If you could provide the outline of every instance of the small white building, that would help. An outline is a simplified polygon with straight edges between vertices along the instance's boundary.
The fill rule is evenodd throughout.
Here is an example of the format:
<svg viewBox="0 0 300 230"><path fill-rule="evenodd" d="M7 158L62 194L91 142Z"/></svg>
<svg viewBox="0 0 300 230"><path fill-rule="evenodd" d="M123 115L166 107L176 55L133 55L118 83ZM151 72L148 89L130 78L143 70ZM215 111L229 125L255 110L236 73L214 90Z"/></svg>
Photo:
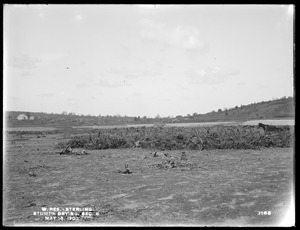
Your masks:
<svg viewBox="0 0 300 230"><path fill-rule="evenodd" d="M30 116L29 119L30 120L34 120L36 118L34 116Z"/></svg>
<svg viewBox="0 0 300 230"><path fill-rule="evenodd" d="M28 120L28 116L24 114L20 114L19 116L18 114L17 120Z"/></svg>

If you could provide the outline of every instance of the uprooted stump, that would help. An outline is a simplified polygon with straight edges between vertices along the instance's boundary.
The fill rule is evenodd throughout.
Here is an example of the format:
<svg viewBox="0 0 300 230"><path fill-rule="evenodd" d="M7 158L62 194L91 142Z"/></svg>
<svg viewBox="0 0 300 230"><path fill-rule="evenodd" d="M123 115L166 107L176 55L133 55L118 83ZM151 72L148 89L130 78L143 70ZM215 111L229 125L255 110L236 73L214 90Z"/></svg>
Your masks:
<svg viewBox="0 0 300 230"><path fill-rule="evenodd" d="M81 152L77 150L71 148L71 145L70 144L68 145L58 154L63 155L88 155L89 153L87 152L85 152L87 151L83 149Z"/></svg>
<svg viewBox="0 0 300 230"><path fill-rule="evenodd" d="M129 170L128 165L129 164L125 164L125 171L119 170L118 168L117 173L126 174L131 174L133 173Z"/></svg>
<svg viewBox="0 0 300 230"><path fill-rule="evenodd" d="M274 132L278 131L282 131L284 130L280 127L275 126L273 125L269 125L261 123L258 123L258 128L263 128L264 131L270 131L268 132L273 131L273 132L276 131Z"/></svg>
<svg viewBox="0 0 300 230"><path fill-rule="evenodd" d="M197 164L189 162L190 161L184 160L180 160L172 158L165 160L160 163L157 163L148 165L149 168L154 168L166 170L176 168L180 168L191 169L199 167L197 165Z"/></svg>
<svg viewBox="0 0 300 230"><path fill-rule="evenodd" d="M72 154L72 149L70 144L69 144L59 153L60 155L67 154Z"/></svg>

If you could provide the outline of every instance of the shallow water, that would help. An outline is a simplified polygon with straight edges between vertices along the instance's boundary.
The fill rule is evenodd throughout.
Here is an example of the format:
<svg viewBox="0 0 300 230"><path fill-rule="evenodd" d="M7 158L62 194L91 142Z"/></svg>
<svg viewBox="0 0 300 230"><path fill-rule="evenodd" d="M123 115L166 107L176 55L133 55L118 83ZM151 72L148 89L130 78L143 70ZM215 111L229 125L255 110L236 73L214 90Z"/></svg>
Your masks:
<svg viewBox="0 0 300 230"><path fill-rule="evenodd" d="M233 121L219 122L208 122L186 123L168 123L164 126L167 127L209 127L217 125L231 126L246 125L258 125L258 123L261 123L271 125L292 125L296 124L294 119L285 120L279 119L281 120L274 120L268 119L270 120L252 120L244 122ZM134 124L130 125L121 125L99 126L74 126L71 128L80 129L109 129L118 128L139 127L152 127L155 125L151 124ZM61 128L49 127L4 127L5 132L6 131L51 131L56 130Z"/></svg>
<svg viewBox="0 0 300 230"><path fill-rule="evenodd" d="M51 131L59 129L60 128L48 127L4 127L4 131Z"/></svg>
<svg viewBox="0 0 300 230"><path fill-rule="evenodd" d="M202 126L208 127L218 125L230 126L247 125L258 125L258 123L262 123L270 125L294 125L296 121L292 119L288 120L284 120L280 119L282 120L252 120L244 122L234 121L230 121L210 122L206 122L186 123L168 123L164 126L167 127L204 127ZM115 128L138 127L144 127L142 126L148 127L152 127L155 125L151 124L134 124L130 125L125 125L105 126L82 126L72 127L75 128L90 128L99 129L104 128L102 129Z"/></svg>

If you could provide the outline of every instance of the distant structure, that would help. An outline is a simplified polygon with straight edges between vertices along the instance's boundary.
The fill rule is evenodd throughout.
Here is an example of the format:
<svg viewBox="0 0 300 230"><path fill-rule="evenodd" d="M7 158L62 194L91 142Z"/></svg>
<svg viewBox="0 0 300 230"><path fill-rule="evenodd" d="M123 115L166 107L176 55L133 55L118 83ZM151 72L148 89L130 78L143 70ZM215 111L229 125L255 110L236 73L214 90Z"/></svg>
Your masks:
<svg viewBox="0 0 300 230"><path fill-rule="evenodd" d="M24 114L20 114L19 116L18 114L17 120L28 120L28 116Z"/></svg>
<svg viewBox="0 0 300 230"><path fill-rule="evenodd" d="M34 116L30 116L29 119L30 120L34 120L36 118Z"/></svg>

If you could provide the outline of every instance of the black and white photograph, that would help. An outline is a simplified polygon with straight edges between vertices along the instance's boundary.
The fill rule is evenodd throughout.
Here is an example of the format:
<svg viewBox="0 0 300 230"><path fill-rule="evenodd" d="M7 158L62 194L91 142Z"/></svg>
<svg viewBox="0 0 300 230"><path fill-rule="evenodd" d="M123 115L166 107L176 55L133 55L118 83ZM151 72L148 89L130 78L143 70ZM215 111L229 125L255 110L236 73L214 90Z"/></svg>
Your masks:
<svg viewBox="0 0 300 230"><path fill-rule="evenodd" d="M205 227L295 227L295 15L295 5L282 4L58 4L3 4L3 184L2 226L62 226Z"/></svg>

